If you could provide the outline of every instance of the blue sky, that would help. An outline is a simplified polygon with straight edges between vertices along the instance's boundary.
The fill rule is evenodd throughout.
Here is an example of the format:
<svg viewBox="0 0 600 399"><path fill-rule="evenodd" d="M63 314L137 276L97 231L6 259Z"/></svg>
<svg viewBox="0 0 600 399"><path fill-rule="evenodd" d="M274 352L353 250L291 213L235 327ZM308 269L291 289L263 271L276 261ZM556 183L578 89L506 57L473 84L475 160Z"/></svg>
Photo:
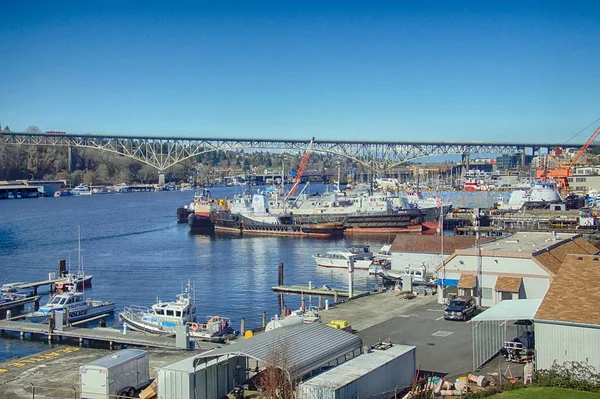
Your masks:
<svg viewBox="0 0 600 399"><path fill-rule="evenodd" d="M0 91L0 123L18 131L34 124L45 130L118 134L214 137L372 140L393 141L514 141L563 142L600 117L600 52L600 7L596 2L510 1L333 2L304 0L300 1L197 2L5 1L0 6ZM583 143L593 131L591 127L571 141Z"/></svg>

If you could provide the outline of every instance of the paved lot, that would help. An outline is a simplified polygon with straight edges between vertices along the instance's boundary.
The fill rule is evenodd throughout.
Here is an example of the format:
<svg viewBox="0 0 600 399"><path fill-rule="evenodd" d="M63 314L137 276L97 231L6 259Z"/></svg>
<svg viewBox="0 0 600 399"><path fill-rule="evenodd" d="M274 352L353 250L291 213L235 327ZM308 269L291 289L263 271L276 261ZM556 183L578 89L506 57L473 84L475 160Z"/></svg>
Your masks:
<svg viewBox="0 0 600 399"><path fill-rule="evenodd" d="M413 345L417 347L417 363L423 370L443 375L455 376L470 371L473 365L472 355L471 322L447 321L443 319L443 306L436 303L437 296L419 296L411 300L401 299L394 290L383 293L369 296L344 303L331 310L322 312L322 318L325 323L333 319L347 320L362 339L365 345L372 345L380 341L390 341L398 344Z"/></svg>
<svg viewBox="0 0 600 399"><path fill-rule="evenodd" d="M359 332L365 345L372 345L380 341L390 341L397 344L412 345L417 346L417 364L421 366L421 371L434 372L439 375L456 375L465 373L472 369L471 322L449 321L444 320L442 306L434 302L420 305L411 309L403 315L396 316L382 323Z"/></svg>
<svg viewBox="0 0 600 399"><path fill-rule="evenodd" d="M0 398L32 398L32 383L37 385L35 399L54 399L73 398L74 391L73 387L77 387L79 379L79 367L114 352L104 350L57 345L56 347L35 355L11 360L0 364ZM158 368L193 355L191 352L143 348L150 353L150 374L154 379Z"/></svg>

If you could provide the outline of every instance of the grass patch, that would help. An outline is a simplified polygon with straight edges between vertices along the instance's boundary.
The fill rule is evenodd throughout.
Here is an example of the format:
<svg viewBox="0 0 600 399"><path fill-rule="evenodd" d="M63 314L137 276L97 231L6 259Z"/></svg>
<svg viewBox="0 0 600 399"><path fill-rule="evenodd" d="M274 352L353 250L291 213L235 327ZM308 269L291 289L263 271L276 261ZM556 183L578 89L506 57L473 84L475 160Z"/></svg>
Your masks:
<svg viewBox="0 0 600 399"><path fill-rule="evenodd" d="M528 388L518 389L493 396L493 398L510 399L520 399L522 398L531 399L588 399L600 397L597 393L586 392L555 387L532 387Z"/></svg>

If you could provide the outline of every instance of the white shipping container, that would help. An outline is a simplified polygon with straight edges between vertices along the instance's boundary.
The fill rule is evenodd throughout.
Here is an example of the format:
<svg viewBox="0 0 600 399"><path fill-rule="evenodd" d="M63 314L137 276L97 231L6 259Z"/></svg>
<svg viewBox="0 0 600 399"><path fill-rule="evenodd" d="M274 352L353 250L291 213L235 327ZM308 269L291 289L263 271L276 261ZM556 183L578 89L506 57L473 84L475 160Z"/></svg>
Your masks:
<svg viewBox="0 0 600 399"><path fill-rule="evenodd" d="M370 398L387 398L393 396L395 388L399 391L411 385L416 371L416 346L395 345L386 350L377 350L361 355L298 385L297 394L297 399L337 399Z"/></svg>
<svg viewBox="0 0 600 399"><path fill-rule="evenodd" d="M80 367L80 385L81 399L112 399L126 388L138 389L149 383L150 378L149 373L149 357L147 352L137 349L125 349ZM129 392L127 396L134 396L130 394L136 392Z"/></svg>

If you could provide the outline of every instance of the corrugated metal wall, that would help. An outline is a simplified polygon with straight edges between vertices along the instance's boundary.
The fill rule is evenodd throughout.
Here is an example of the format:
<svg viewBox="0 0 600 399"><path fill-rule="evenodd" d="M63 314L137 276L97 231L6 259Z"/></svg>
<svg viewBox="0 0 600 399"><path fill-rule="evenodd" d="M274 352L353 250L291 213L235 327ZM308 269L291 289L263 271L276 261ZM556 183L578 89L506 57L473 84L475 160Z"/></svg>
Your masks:
<svg viewBox="0 0 600 399"><path fill-rule="evenodd" d="M559 365L566 361L576 361L585 362L594 367L597 371L600 370L600 328L596 328L577 325L564 325L535 321L536 367L539 369L550 369L555 360Z"/></svg>
<svg viewBox="0 0 600 399"><path fill-rule="evenodd" d="M228 360L219 364L214 361L207 364L199 364L195 371L191 370L170 370L167 368L159 370L158 375L159 399L214 399L225 397L234 387L234 381L239 384L245 383L245 378L246 358L233 357Z"/></svg>
<svg viewBox="0 0 600 399"><path fill-rule="evenodd" d="M506 339L506 321L472 321L472 328L473 362L473 368L476 369L493 357L494 357L503 346Z"/></svg>
<svg viewBox="0 0 600 399"><path fill-rule="evenodd" d="M381 366L357 377L357 367L360 367L361 359L372 354L364 354L321 375L300 384L297 390L297 399L342 399L390 397L394 395L394 388L400 388L409 387L414 377L416 368L416 352L414 348L401 354L395 358L388 358L386 362L382 360Z"/></svg>

